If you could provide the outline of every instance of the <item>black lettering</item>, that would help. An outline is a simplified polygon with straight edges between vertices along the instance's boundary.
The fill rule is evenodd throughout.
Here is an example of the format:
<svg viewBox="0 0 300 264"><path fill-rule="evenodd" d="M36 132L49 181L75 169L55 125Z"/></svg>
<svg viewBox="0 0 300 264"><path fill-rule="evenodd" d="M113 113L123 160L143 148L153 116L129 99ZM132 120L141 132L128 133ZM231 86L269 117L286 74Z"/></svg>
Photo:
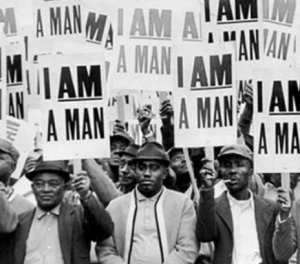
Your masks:
<svg viewBox="0 0 300 264"><path fill-rule="evenodd" d="M85 97L85 93L87 97L98 97L102 96L101 74L101 69L100 65L94 65L90 67L90 73L88 74L86 66L78 66L77 68L78 82L78 97L80 98ZM94 94L92 94L92 93L94 89Z"/></svg>
<svg viewBox="0 0 300 264"><path fill-rule="evenodd" d="M289 140L288 129L288 123L282 123L284 124L279 123L275 123L275 134L276 140L275 144L276 154L281 154L288 153L288 144Z"/></svg>
<svg viewBox="0 0 300 264"><path fill-rule="evenodd" d="M56 129L55 120L53 112L53 110L49 110L48 116L48 120L47 135L47 141L49 142L53 140L54 141L56 141L58 140L57 135ZM53 136L53 139L52 138Z"/></svg>
<svg viewBox="0 0 300 264"><path fill-rule="evenodd" d="M197 101L197 107L198 111L197 113L198 119L197 127L200 128L210 128L211 126L211 107L210 98L206 96L205 101L203 104L203 99L205 98L198 98Z"/></svg>
<svg viewBox="0 0 300 264"><path fill-rule="evenodd" d="M270 104L269 112L274 112L276 107L277 107L279 112L286 112L286 107L284 99L284 95L283 93L281 81L274 81L272 93L271 97Z"/></svg>
<svg viewBox="0 0 300 264"><path fill-rule="evenodd" d="M58 98L61 99L65 98L64 97L64 94L67 94L68 98L76 98L76 95L74 86L71 74L70 68L68 67L62 67L60 79L59 90Z"/></svg>

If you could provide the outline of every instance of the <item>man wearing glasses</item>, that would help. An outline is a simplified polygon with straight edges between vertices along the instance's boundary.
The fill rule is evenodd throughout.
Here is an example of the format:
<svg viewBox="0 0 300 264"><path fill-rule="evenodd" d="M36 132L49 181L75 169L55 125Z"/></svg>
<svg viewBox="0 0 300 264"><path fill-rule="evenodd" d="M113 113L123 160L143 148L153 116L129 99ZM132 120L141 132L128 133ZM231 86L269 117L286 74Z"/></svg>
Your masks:
<svg viewBox="0 0 300 264"><path fill-rule="evenodd" d="M105 210L103 206L90 191L90 182L88 178L82 175L75 178L71 181L64 161L51 161L39 163L34 170L25 175L32 183L32 188L37 204L36 209L30 211L20 215L18 227L15 234L14 263L19 264L23 263L28 264L46 264L50 263L63 264L86 264L90 264L90 245L91 241L101 241L109 237L113 231L113 223L110 216ZM72 189L78 192L81 201L81 205L72 205L62 200L68 184Z"/></svg>

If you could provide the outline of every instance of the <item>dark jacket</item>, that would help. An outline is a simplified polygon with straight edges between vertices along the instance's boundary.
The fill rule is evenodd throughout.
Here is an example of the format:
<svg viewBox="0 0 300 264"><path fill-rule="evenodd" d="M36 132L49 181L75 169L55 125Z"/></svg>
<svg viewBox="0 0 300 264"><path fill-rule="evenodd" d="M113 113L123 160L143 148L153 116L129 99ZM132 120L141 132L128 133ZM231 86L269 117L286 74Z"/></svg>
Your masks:
<svg viewBox="0 0 300 264"><path fill-rule="evenodd" d="M90 247L91 241L101 242L103 240L111 236L114 229L114 225L108 212L106 212L102 204L92 194L87 204L83 206L79 205L74 205L64 202L61 204L59 217L58 220L58 227L60 244L63 257L65 264L90 264ZM19 224L15 233L14 239L15 243L14 248L14 264L23 264L25 258L26 248L26 243L29 233L33 218L35 213L35 209L28 212L21 214L19 220Z"/></svg>
<svg viewBox="0 0 300 264"><path fill-rule="evenodd" d="M209 242L213 241L215 246L215 254L213 262L215 264L232 264L233 242L233 224L229 201L225 192L214 201L214 192L212 188L208 190L201 190L199 208L197 214L197 226L196 230L197 238L202 242ZM264 264L274 264L279 263L275 258L272 249L272 238L275 226L275 221L278 209L275 203L254 194L255 215L260 251L262 258Z"/></svg>

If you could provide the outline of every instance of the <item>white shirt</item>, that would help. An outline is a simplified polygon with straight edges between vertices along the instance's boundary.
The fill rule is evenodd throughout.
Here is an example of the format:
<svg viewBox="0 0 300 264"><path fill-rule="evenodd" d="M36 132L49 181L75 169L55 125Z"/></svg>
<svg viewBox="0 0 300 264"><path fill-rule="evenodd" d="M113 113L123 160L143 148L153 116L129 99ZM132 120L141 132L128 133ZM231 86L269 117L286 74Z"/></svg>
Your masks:
<svg viewBox="0 0 300 264"><path fill-rule="evenodd" d="M33 219L28 238L26 242L26 254L24 264L64 264L63 258L60 246L58 228L58 220L60 205L59 205L53 209L49 212L44 211L38 207L37 208Z"/></svg>
<svg viewBox="0 0 300 264"><path fill-rule="evenodd" d="M232 216L233 224L233 234L234 242L233 251L232 264L257 264L262 263L262 258L260 252L259 243L255 218L254 202L252 193L249 189L250 194L250 198L247 200L237 200L233 197L227 191L227 196L228 198Z"/></svg>
<svg viewBox="0 0 300 264"><path fill-rule="evenodd" d="M159 241L158 237L157 226L155 218L155 204L161 192L150 198L147 198L144 196L137 190L137 195L138 207L136 219L135 226L133 241L133 247L131 255L131 264L161 264L162 260L161 257L161 253L159 245Z"/></svg>

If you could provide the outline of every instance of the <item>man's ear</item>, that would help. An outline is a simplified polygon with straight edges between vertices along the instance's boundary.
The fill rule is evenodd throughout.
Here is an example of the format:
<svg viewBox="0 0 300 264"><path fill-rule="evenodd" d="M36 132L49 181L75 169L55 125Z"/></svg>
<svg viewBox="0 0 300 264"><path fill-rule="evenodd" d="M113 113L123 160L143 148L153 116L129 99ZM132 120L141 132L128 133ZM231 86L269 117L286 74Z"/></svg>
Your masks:
<svg viewBox="0 0 300 264"><path fill-rule="evenodd" d="M15 170L16 168L16 163L13 163L11 166L10 174L11 173L12 175Z"/></svg>
<svg viewBox="0 0 300 264"><path fill-rule="evenodd" d="M249 170L249 177L253 177L252 176L254 172L253 168L252 166Z"/></svg>
<svg viewBox="0 0 300 264"><path fill-rule="evenodd" d="M167 177L169 173L169 167L164 167L163 174L163 179L164 181Z"/></svg>

